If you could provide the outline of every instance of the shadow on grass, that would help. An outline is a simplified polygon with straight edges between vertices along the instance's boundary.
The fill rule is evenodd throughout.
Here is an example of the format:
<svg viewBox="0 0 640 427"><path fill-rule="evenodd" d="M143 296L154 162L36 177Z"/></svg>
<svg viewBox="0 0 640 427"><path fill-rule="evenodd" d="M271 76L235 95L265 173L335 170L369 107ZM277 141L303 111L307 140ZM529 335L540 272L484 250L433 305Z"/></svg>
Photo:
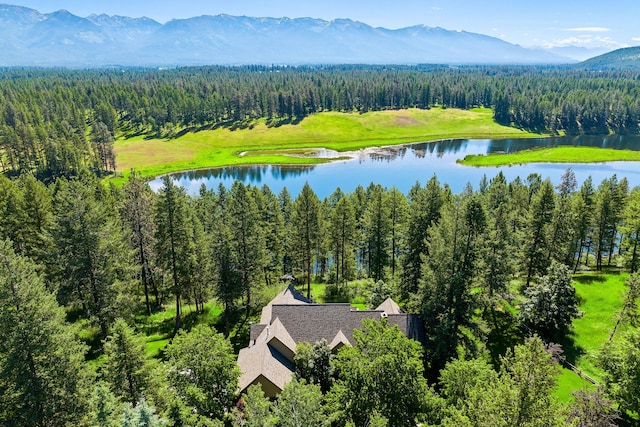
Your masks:
<svg viewBox="0 0 640 427"><path fill-rule="evenodd" d="M146 319L142 321L136 321L137 326L143 334L147 336L154 335L170 336L173 332L175 327L175 317L167 315L159 320L154 320L151 318Z"/></svg>
<svg viewBox="0 0 640 427"><path fill-rule="evenodd" d="M570 333L558 341L562 346L564 354L566 361L572 364L572 365L576 365L578 360L584 355L586 354L586 350L582 347L576 344L575 340L572 334Z"/></svg>
<svg viewBox="0 0 640 427"><path fill-rule="evenodd" d="M189 133L196 133L202 131L208 130L227 129L231 131L250 129L254 128L258 122L256 119L249 119L245 120L224 120L219 122L200 125L194 125L181 128L178 132L163 135L161 130L139 129L126 129L121 136L125 139L129 139L134 137L143 136L143 139L149 140L165 138L170 139L177 139ZM286 125L298 125L304 118L304 116L298 117L297 116L285 118L273 118L266 121L267 128L277 128Z"/></svg>
<svg viewBox="0 0 640 427"><path fill-rule="evenodd" d="M487 347L491 356L492 362L495 366L499 365L500 358L508 349L520 344L524 343L524 335L517 322L511 314L506 312L494 310L488 310L484 317L491 330L487 338Z"/></svg>
<svg viewBox="0 0 640 427"><path fill-rule="evenodd" d="M94 360L100 357L103 353L103 349L102 338L100 334L100 328L96 326L88 326L88 325L82 329L79 334L78 337L84 344L88 346L88 350L85 354L85 360L87 361Z"/></svg>
<svg viewBox="0 0 640 427"><path fill-rule="evenodd" d="M277 128L286 125L296 125L300 123L302 121L303 117L288 117L290 118L286 118L272 119L267 121L267 127L273 127Z"/></svg>
<svg viewBox="0 0 640 427"><path fill-rule="evenodd" d="M596 283L604 283L608 279L604 275L600 274L579 274L573 276L573 280L578 283L586 285L590 285Z"/></svg>

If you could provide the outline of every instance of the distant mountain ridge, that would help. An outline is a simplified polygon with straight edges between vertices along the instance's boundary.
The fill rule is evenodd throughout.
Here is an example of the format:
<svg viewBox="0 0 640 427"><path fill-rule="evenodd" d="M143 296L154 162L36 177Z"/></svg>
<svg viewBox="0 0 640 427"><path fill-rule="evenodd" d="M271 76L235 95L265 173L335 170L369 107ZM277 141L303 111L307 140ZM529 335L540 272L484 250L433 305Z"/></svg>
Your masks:
<svg viewBox="0 0 640 427"><path fill-rule="evenodd" d="M582 62L578 65L582 68L586 68L594 70L640 70L640 46L623 48L590 59Z"/></svg>
<svg viewBox="0 0 640 427"><path fill-rule="evenodd" d="M233 65L246 64L327 64L336 63L405 64L428 63L461 64L503 64L570 63L570 59L547 52L524 48L487 35L422 26L414 26L394 30L372 27L363 23L346 19L330 21L310 18L257 18L225 15L205 16L169 21L164 25L148 18L131 18L119 16L93 15L83 18L64 10L46 14L24 7L0 4L0 66L44 66L97 67L114 65L127 66Z"/></svg>

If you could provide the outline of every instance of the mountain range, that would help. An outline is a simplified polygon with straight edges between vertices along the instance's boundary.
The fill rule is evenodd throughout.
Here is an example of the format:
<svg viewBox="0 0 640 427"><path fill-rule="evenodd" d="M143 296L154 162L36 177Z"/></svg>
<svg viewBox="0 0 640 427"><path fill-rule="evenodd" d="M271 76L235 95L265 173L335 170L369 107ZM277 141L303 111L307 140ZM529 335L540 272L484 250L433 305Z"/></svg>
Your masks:
<svg viewBox="0 0 640 427"><path fill-rule="evenodd" d="M308 18L259 18L225 15L203 16L160 23L148 18L132 18L119 16L93 15L83 18L64 10L46 14L24 7L0 4L0 66L89 67L120 66L159 66L269 64L321 64L344 63L399 64L433 63L452 64L508 64L565 63L576 62L566 57L535 49L529 49L481 34L421 26L414 26L394 30L374 27L347 18L330 21Z"/></svg>
<svg viewBox="0 0 640 427"><path fill-rule="evenodd" d="M605 70L640 70L640 46L623 48L590 59L581 63L580 66L587 69L604 71Z"/></svg>

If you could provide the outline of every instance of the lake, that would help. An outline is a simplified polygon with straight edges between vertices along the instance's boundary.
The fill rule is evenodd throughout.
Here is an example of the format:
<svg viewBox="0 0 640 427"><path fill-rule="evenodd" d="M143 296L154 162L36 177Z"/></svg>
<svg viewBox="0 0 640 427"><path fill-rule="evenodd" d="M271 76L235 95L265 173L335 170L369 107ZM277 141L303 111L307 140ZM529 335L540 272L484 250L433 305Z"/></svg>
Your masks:
<svg viewBox="0 0 640 427"><path fill-rule="evenodd" d="M171 174L176 183L185 187L190 194L197 194L202 184L217 190L220 183L228 187L236 180L259 186L268 185L276 195L285 185L294 198L307 181L321 199L328 196L339 186L344 192L351 192L359 185L366 186L373 182L390 188L395 187L405 193L418 181L423 185L435 174L441 183L447 183L454 192L460 192L468 182L476 189L483 175L491 178L501 171L510 181L519 176L524 180L530 173L536 173L557 183L568 166L572 168L580 184L590 175L596 186L604 179L616 174L619 178L627 177L631 187L640 185L640 163L626 162L592 163L588 164L544 163L496 167L474 167L458 165L455 161L469 154L485 154L499 152L514 152L534 147L551 147L563 145L586 146L640 150L640 136L584 136L520 139L460 139L367 149L348 154L353 158L315 166L263 165L226 167ZM327 150L319 150L317 157L333 157L345 155ZM149 183L155 191L162 186L161 180L157 179Z"/></svg>

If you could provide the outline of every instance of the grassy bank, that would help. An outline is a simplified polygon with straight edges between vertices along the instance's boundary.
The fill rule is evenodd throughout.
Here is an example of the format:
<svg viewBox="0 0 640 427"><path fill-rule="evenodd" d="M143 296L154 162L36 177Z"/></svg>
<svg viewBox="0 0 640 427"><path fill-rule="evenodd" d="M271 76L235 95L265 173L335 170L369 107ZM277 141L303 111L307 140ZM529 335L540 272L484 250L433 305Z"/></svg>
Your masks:
<svg viewBox="0 0 640 427"><path fill-rule="evenodd" d="M640 151L608 149L589 147L584 147L562 146L563 147L534 149L508 154L469 155L457 162L468 166L504 166L528 163L593 163L617 161L640 161Z"/></svg>
<svg viewBox="0 0 640 427"><path fill-rule="evenodd" d="M596 354L607 341L615 325L617 312L621 309L626 289L625 282L629 275L613 271L608 273L581 273L573 276L573 280L580 303L580 310L585 314L579 319L574 320L574 329L568 338L562 343L567 359L585 374L599 382L602 380L602 371L597 365ZM591 384L571 371L563 368L563 373L558 379L556 394L562 401L571 401L571 392L583 388L592 388ZM613 339L619 339L630 325L623 323Z"/></svg>
<svg viewBox="0 0 640 427"><path fill-rule="evenodd" d="M464 138L531 137L536 135L494 123L491 109L460 110L435 108L428 110L411 109L407 110L371 112L364 114L329 112L312 115L295 124L285 124L281 126L268 126L265 121L258 121L241 128L222 127L217 129L184 134L174 139L148 139L142 136L118 140L115 145L119 172L126 174L133 167L145 176L155 176L171 172L230 165L251 164L302 164L319 163L327 160L282 155L281 150L300 150L310 148L327 148L341 152L357 150L361 148L454 138Z"/></svg>

